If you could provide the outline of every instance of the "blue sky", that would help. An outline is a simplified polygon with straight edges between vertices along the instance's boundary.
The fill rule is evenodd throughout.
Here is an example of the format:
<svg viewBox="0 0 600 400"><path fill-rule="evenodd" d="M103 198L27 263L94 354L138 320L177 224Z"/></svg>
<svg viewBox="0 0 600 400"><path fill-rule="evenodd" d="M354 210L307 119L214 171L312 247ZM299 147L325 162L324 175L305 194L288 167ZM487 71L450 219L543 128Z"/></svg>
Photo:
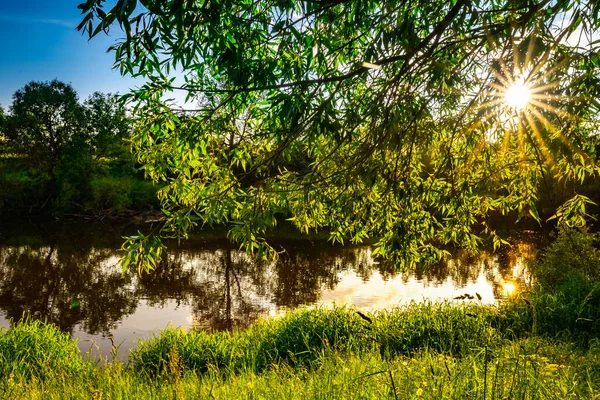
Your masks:
<svg viewBox="0 0 600 400"><path fill-rule="evenodd" d="M80 12L76 7L83 0L24 0L18 1L0 0L0 105L6 110L12 101L12 94L31 80L42 81L57 79L70 83L79 94L82 101L95 91L125 93L130 87L134 87L139 83L128 77L122 77L117 70L112 69L114 55L105 51L121 34L121 30L113 29L110 36L100 35L89 41L75 29L81 19Z"/></svg>

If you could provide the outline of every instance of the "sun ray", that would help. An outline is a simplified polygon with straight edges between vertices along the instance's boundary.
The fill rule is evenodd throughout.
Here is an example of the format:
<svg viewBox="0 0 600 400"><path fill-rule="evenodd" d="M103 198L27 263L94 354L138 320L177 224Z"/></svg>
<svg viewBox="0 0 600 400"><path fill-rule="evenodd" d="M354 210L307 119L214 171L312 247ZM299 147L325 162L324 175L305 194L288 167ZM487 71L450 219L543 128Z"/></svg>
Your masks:
<svg viewBox="0 0 600 400"><path fill-rule="evenodd" d="M524 66L529 66L532 60L531 56L533 53L535 49L536 39L534 35L532 34L529 38L528 48L527 50L525 62Z"/></svg>
<svg viewBox="0 0 600 400"><path fill-rule="evenodd" d="M576 93L561 94L563 79L558 73L570 60L559 56L556 62L551 60L554 56L550 49L537 51L536 33L525 38L514 35L502 45L503 49L498 51L485 84L488 88L479 106L473 109L481 116L479 122L472 125L472 129L481 129L486 140L491 144L498 142L496 149L500 157L508 156L521 163L530 162L551 166L557 163L556 145L563 146L570 151L577 151L574 145L561 128L563 119L571 117L565 106L572 102L580 102L586 99ZM481 150L478 142L474 147L470 159L476 159ZM497 122L490 124L486 122L495 117ZM511 46L513 54L509 54Z"/></svg>
<svg viewBox="0 0 600 400"><path fill-rule="evenodd" d="M493 100L490 100L486 102L481 104L477 109L478 110L486 109L491 108L494 106L496 106L501 104L504 102L501 96Z"/></svg>
<svg viewBox="0 0 600 400"><path fill-rule="evenodd" d="M539 75L537 78L531 80L532 86L537 87L542 80L550 76L555 72L561 69L566 64L571 60L565 58L565 59L555 63L552 67L546 69L544 73ZM530 76L536 76L541 69L545 66L545 61L544 63L540 62L530 73Z"/></svg>
<svg viewBox="0 0 600 400"><path fill-rule="evenodd" d="M501 88L505 88L506 86L510 85L510 82L505 78L507 77L499 72L500 71L493 70L492 72L495 77L500 81L502 85L498 85L494 83L490 83L489 85L491 86L494 85ZM501 67L504 71L504 67L503 69L501 64Z"/></svg>
<svg viewBox="0 0 600 400"><path fill-rule="evenodd" d="M536 117L539 120L543 123L545 128L552 133L554 137L561 141L569 150L575 152L577 151L576 147L567 137L563 135L561 131L556 127L540 112L536 109L533 109L532 112Z"/></svg>
<svg viewBox="0 0 600 400"><path fill-rule="evenodd" d="M531 104L537 106L537 107L542 109L556 114L560 114L561 112L560 110L551 105L550 104L541 102L535 99L531 98L530 101Z"/></svg>
<svg viewBox="0 0 600 400"><path fill-rule="evenodd" d="M518 47L515 42L515 36L514 32L512 33L510 37L512 47L513 65L513 69L516 69L516 66L519 65L519 60ZM513 73L513 77L514 79L514 75Z"/></svg>
<svg viewBox="0 0 600 400"><path fill-rule="evenodd" d="M551 83L539 86L532 86L529 91L533 94L534 94L558 87L561 84L557 81ZM532 85L536 83L532 82Z"/></svg>
<svg viewBox="0 0 600 400"><path fill-rule="evenodd" d="M517 135L518 141L518 149L521 163L525 161L525 143L523 122L519 119L517 122L518 131Z"/></svg>
<svg viewBox="0 0 600 400"><path fill-rule="evenodd" d="M533 132L535 137L539 144L543 154L544 154L545 161L549 164L554 164L554 158L546 143L542 134L538 128L536 121L532 117L531 113L525 113L525 117L527 120L529 126Z"/></svg>
<svg viewBox="0 0 600 400"><path fill-rule="evenodd" d="M503 74L504 74L502 79L501 79L506 86L510 85L510 83L514 78L514 74L510 70L506 64L503 59L501 59L498 61L501 68Z"/></svg>
<svg viewBox="0 0 600 400"><path fill-rule="evenodd" d="M535 94L531 96L533 99L553 101L560 101L579 102L590 101L591 98L584 96L576 96L553 94Z"/></svg>
<svg viewBox="0 0 600 400"><path fill-rule="evenodd" d="M507 82L507 84L505 85L501 85L491 82L493 83L489 83L489 85L490 87L499 91L502 92L506 90L506 87L510 85L511 84ZM494 94L494 95L499 96L498 94Z"/></svg>
<svg viewBox="0 0 600 400"><path fill-rule="evenodd" d="M502 148L502 154L504 154L509 151L508 150L510 145L510 140L512 135L508 134L505 132L503 139Z"/></svg>

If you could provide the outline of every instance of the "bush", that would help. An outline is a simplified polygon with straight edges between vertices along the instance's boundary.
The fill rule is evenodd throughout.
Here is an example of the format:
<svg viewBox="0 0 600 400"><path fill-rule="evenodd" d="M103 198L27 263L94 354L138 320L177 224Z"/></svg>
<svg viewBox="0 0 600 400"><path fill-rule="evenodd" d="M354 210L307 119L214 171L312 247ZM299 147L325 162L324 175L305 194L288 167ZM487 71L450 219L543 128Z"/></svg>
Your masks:
<svg viewBox="0 0 600 400"><path fill-rule="evenodd" d="M536 333L554 337L559 336L567 336L571 339L586 343L591 339L600 336L600 252L595 246L598 241L597 236L586 231L561 230L556 239L543 253L539 260L533 264L531 270L537 284L537 289L531 297L531 303L534 313Z"/></svg>
<svg viewBox="0 0 600 400"><path fill-rule="evenodd" d="M131 196L131 206L134 210L143 211L159 210L159 203L157 197L157 191L159 187L155 184L153 182L139 179L135 179Z"/></svg>
<svg viewBox="0 0 600 400"><path fill-rule="evenodd" d="M32 209L38 209L43 206L48 198L48 191L50 180L48 176L26 169L22 158L8 155L0 158L0 214L5 214L24 211L28 212Z"/></svg>
<svg viewBox="0 0 600 400"><path fill-rule="evenodd" d="M568 281L581 280L591 283L600 281L600 252L595 246L598 242L598 236L585 231L569 230L564 229L559 231L557 238L542 254L539 260L533 264L531 269L537 283L545 290L557 290L568 289ZM566 283L567 287L563 288Z"/></svg>
<svg viewBox="0 0 600 400"><path fill-rule="evenodd" d="M131 209L147 211L156 209L157 205L156 192L157 188L152 182L144 181L129 177L98 177L91 180L91 189L90 198L86 204L86 208L93 211L105 211L109 210L117 213L121 213L128 209Z"/></svg>
<svg viewBox="0 0 600 400"><path fill-rule="evenodd" d="M71 339L69 335L61 332L54 325L43 323L39 321L24 321L16 324L13 328L3 331L0 337L0 377L13 375L29 379L33 377L44 380L77 375L84 370L85 364L77 347L76 342Z"/></svg>

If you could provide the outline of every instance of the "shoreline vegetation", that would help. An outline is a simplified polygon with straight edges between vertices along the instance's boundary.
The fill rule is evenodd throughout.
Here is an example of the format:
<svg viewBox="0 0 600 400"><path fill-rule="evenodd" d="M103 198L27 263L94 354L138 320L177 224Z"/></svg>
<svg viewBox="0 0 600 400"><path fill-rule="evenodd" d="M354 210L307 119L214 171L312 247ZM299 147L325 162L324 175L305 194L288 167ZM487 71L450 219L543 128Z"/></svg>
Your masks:
<svg viewBox="0 0 600 400"><path fill-rule="evenodd" d="M3 356L0 362L0 390L9 398L301 398L308 396L319 398L595 398L600 392L600 342L596 339L571 341L565 336L554 336L546 332L531 333L533 316L522 304L498 309L484 305L414 304L406 308L361 316L354 310L345 308L297 310L279 319L263 321L242 332L232 333L185 332L174 328L168 328L152 339L141 343L130 354L128 364L107 360L99 363L80 355L75 342L52 326L36 321L22 322L4 333L0 342Z"/></svg>
<svg viewBox="0 0 600 400"><path fill-rule="evenodd" d="M52 325L30 320L20 321L0 335L0 389L7 398L287 398L486 398L597 398L600 393L600 280L597 267L600 263L600 252L595 248L596 236L586 232L562 231L531 268L538 284L529 291L524 290L495 307L474 302L416 303L394 309L367 314L353 308L299 309L281 317L259 321L246 330L234 332L185 331L170 327L151 339L141 342L131 351L127 364L109 359L98 362L80 354L75 342Z"/></svg>

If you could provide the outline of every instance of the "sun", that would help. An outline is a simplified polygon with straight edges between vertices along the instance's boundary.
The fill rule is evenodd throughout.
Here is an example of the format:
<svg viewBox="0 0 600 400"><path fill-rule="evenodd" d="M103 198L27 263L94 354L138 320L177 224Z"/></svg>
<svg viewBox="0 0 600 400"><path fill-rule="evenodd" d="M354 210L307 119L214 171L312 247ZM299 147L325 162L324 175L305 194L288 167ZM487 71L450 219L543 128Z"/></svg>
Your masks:
<svg viewBox="0 0 600 400"><path fill-rule="evenodd" d="M506 105L516 111L521 111L525 109L529 103L532 97L531 91L529 87L525 82L523 78L522 78L515 81L506 88L504 95L504 101Z"/></svg>
<svg viewBox="0 0 600 400"><path fill-rule="evenodd" d="M490 60L489 66L482 65L481 79L471 103L476 112L467 130L480 132L481 145L477 149L485 149L491 146L504 155L518 154L521 163L529 160L526 155L533 154L537 164L555 165L556 161L554 150L559 142L573 151L577 151L575 145L563 133L560 121L564 121L571 116L563 106L568 102L581 102L583 97L566 94L569 82L558 74L568 61L555 62L550 53L537 54L534 50L536 40L529 40L527 51L522 50L527 43L513 43L512 57L508 48L497 48L497 56ZM506 290L512 290L509 285Z"/></svg>

